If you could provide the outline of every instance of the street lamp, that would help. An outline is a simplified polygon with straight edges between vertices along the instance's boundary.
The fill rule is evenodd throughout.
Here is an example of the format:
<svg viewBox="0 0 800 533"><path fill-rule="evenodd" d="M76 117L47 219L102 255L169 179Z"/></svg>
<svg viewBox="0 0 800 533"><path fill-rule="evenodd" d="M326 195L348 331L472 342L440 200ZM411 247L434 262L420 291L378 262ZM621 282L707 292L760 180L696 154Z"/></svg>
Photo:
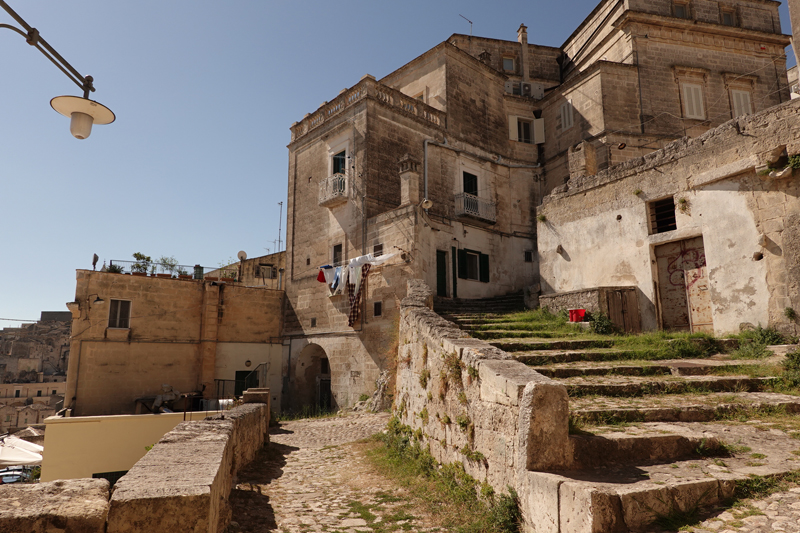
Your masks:
<svg viewBox="0 0 800 533"><path fill-rule="evenodd" d="M40 36L38 31L27 24L4 0L0 0L0 5L25 31L9 24L0 24L0 28L7 28L23 36L28 44L35 47L79 87L83 90L83 97L69 96L59 96L52 99L50 103L54 110L71 119L70 130L73 136L79 139L85 139L91 135L92 124L109 124L115 120L115 115L111 110L98 102L89 99L90 92L95 92L92 76L82 76Z"/></svg>

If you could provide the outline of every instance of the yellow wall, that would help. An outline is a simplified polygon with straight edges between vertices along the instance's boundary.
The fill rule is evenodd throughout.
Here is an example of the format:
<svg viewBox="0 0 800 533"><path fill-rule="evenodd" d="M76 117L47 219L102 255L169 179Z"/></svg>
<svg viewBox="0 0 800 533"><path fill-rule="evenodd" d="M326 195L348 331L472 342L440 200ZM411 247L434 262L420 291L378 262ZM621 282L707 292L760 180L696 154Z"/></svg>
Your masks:
<svg viewBox="0 0 800 533"><path fill-rule="evenodd" d="M76 275L76 298L67 305L73 313L71 348L64 405L76 416L134 414L136 398L156 396L164 383L181 392L202 392L207 399L215 395L215 379L233 379L236 370L245 370L244 361L251 358L253 368L267 356L253 357L250 348L223 350L223 356L242 353L227 361L217 362L217 343L227 342L243 346L247 343L260 346L254 350L269 351L268 344L281 342L283 292L262 287L248 287L234 283L221 284L196 280L181 280L79 270ZM109 314L112 300L130 300L130 320L127 328L110 328ZM275 389L278 397L281 383L278 379ZM214 373L221 367L225 375Z"/></svg>
<svg viewBox="0 0 800 533"><path fill-rule="evenodd" d="M41 481L64 479L89 478L95 473L127 471L146 454L145 447L154 444L185 418L183 413L153 415L131 415L76 417L69 418L51 417L45 420L46 426ZM186 420L200 420L218 412L186 412Z"/></svg>

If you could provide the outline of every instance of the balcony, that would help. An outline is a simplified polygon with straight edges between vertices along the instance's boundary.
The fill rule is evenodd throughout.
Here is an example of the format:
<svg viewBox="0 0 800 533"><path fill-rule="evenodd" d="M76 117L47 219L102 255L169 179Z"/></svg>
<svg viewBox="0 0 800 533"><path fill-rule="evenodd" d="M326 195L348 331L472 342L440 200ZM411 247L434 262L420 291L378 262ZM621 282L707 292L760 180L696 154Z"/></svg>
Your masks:
<svg viewBox="0 0 800 533"><path fill-rule="evenodd" d="M496 204L492 202L480 198L467 193L455 194L455 216L467 216L492 223L496 223Z"/></svg>
<svg viewBox="0 0 800 533"><path fill-rule="evenodd" d="M319 196L319 206L330 208L347 202L348 198L348 182L346 174L335 174L320 181Z"/></svg>

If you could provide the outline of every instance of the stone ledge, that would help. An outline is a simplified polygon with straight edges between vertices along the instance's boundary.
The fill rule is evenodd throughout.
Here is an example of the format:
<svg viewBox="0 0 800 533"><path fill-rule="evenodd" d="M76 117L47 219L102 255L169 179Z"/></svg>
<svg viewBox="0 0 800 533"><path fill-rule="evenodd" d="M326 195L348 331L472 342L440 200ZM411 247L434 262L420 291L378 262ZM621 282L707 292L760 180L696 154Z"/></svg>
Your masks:
<svg viewBox="0 0 800 533"><path fill-rule="evenodd" d="M0 487L0 533L42 532L97 533L104 533L109 506L109 482L104 479L74 479L32 484L6 485Z"/></svg>

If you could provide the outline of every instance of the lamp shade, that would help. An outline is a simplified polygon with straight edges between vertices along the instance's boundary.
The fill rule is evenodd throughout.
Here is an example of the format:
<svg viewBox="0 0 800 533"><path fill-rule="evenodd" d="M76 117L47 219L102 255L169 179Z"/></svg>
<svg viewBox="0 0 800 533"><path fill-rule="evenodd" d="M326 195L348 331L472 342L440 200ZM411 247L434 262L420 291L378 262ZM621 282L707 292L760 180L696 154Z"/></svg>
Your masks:
<svg viewBox="0 0 800 533"><path fill-rule="evenodd" d="M112 123L115 119L114 113L109 109L98 102L85 98L73 96L60 96L52 99L50 103L54 110L67 117L71 118L71 132L77 139L86 139L90 134L93 123L102 125Z"/></svg>

